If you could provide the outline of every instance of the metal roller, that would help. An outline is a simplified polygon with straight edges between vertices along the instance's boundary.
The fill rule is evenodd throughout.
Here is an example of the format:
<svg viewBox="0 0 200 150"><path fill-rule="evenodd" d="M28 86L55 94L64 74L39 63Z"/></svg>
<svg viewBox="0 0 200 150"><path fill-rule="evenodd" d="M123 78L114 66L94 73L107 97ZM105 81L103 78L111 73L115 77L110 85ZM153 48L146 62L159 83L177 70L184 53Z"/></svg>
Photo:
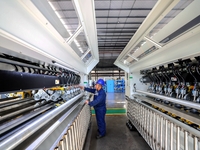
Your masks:
<svg viewBox="0 0 200 150"><path fill-rule="evenodd" d="M32 105L34 106L30 106L20 110L10 113L0 117L0 122L4 120L9 119L18 115L22 115L21 114L26 112L29 111L30 111L38 107L39 106Z"/></svg>
<svg viewBox="0 0 200 150"><path fill-rule="evenodd" d="M2 108L13 105L25 102L30 102L28 101L32 100L32 98L27 98L23 99L11 100L10 100L6 103L2 102L4 103L0 105L0 108Z"/></svg>
<svg viewBox="0 0 200 150"><path fill-rule="evenodd" d="M0 70L13 71L15 71L15 67L13 65L5 63L0 63Z"/></svg>
<svg viewBox="0 0 200 150"><path fill-rule="evenodd" d="M38 115L39 114L40 114L45 111L53 107L53 105L52 104L48 104L44 106L39 108L36 110L32 112L21 117L11 121L7 123L0 126L0 134L2 134L17 126Z"/></svg>
<svg viewBox="0 0 200 150"><path fill-rule="evenodd" d="M0 105L10 102L14 101L19 98L21 97L18 96L16 97L11 97L0 99Z"/></svg>
<svg viewBox="0 0 200 150"><path fill-rule="evenodd" d="M15 104L10 106L4 107L0 109L0 113L4 111L6 111L12 109L17 108L21 106L25 106L23 105L38 103L34 100L28 100L30 101L21 102L23 103Z"/></svg>
<svg viewBox="0 0 200 150"><path fill-rule="evenodd" d="M2 149L12 149L18 145L22 142L27 138L30 136L47 123L56 115L60 113L72 104L78 99L83 96L83 93L82 93L77 96L73 98L69 101L68 101L62 105L55 109L54 109L48 113L43 115L42 117L33 124L31 124L22 129L19 133L17 132L12 135L12 137L9 137L2 141L0 145ZM25 138L20 138L23 136Z"/></svg>

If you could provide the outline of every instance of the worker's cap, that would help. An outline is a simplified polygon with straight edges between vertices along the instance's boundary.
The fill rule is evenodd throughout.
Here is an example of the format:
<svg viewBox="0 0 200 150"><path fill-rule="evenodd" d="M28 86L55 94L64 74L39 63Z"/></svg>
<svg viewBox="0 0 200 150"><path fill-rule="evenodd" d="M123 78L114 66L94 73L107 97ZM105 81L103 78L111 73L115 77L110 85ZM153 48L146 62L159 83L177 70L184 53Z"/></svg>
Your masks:
<svg viewBox="0 0 200 150"><path fill-rule="evenodd" d="M100 85L104 86L105 83L103 79L99 79L96 83L96 84L100 84Z"/></svg>

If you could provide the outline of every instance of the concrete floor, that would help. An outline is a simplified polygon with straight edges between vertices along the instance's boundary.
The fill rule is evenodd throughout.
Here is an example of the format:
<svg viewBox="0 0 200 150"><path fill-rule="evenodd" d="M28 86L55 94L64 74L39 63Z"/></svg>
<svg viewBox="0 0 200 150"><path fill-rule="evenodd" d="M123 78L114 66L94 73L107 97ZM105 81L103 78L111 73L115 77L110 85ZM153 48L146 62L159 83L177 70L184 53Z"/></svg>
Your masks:
<svg viewBox="0 0 200 150"><path fill-rule="evenodd" d="M127 118L125 115L118 115L116 116L106 116L106 122L107 132L106 136L100 139L96 139L97 131L96 119L95 116L92 116L92 122L90 130L89 130L85 144L84 150L149 150L151 149L142 137L135 131L131 131L127 128L126 124ZM115 103L118 102L125 102L124 95L124 93L107 93L107 107L112 107L122 108L124 107L124 103Z"/></svg>
<svg viewBox="0 0 200 150"><path fill-rule="evenodd" d="M107 109L108 108L124 108L125 102L125 94L123 93L107 93L106 102Z"/></svg>

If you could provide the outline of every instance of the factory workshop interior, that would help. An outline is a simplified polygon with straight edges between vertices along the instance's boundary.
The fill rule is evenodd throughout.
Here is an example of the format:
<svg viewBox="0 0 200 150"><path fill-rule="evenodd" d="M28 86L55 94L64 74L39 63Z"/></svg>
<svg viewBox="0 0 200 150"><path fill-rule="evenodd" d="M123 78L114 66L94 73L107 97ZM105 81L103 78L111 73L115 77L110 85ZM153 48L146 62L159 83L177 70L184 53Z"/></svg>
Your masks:
<svg viewBox="0 0 200 150"><path fill-rule="evenodd" d="M107 150L200 150L200 7L200 0L0 0L0 150ZM98 121L100 105L100 95L106 94L106 109L102 119L105 114L106 133L100 137L102 125ZM88 87L97 91L93 94L87 91Z"/></svg>

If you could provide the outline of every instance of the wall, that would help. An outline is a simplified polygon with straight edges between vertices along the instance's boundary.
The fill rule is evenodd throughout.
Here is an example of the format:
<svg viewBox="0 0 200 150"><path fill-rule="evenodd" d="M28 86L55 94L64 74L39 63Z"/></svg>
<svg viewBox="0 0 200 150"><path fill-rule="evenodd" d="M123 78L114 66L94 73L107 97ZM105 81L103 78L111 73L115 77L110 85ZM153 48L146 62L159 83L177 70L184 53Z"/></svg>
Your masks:
<svg viewBox="0 0 200 150"><path fill-rule="evenodd" d="M136 89L144 91L147 91L149 84L145 84L140 82L140 78L143 76L139 74L141 73L139 72L135 72L131 73L126 73L125 76L125 94L128 96L132 95L134 87L133 85L136 84Z"/></svg>

